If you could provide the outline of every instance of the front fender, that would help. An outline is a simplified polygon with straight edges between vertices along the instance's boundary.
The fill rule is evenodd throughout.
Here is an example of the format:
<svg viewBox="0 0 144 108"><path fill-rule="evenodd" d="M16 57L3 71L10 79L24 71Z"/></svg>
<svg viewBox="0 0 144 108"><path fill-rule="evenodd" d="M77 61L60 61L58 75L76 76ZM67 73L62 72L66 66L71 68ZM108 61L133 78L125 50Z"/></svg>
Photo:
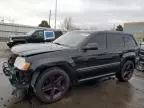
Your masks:
<svg viewBox="0 0 144 108"><path fill-rule="evenodd" d="M31 69L34 71L38 70L40 67L46 66L50 67L51 66L62 64L69 64L73 67L75 67L76 66L74 62L71 58L46 58L48 59L42 58L44 59L35 60L32 64Z"/></svg>
<svg viewBox="0 0 144 108"><path fill-rule="evenodd" d="M44 69L52 67L57 67L64 68L66 70L70 77L76 78L75 77L75 73L74 75L75 69L75 65L73 61L74 60L68 59L59 59L61 58L57 59L59 58L53 58L55 59L49 58L51 59L44 59L46 60L41 59L36 62L31 66L31 70L33 70L32 78L31 81L31 85L33 88L33 89L35 88L35 84L38 78L42 71L44 71Z"/></svg>

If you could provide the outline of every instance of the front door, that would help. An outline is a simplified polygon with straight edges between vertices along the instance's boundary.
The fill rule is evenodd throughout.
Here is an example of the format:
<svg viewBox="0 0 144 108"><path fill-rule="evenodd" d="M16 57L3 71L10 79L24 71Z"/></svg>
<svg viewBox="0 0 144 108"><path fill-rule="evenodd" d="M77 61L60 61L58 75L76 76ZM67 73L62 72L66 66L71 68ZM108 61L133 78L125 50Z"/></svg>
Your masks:
<svg viewBox="0 0 144 108"><path fill-rule="evenodd" d="M31 35L33 36L31 36L26 40L30 43L37 43L44 42L44 31L42 30L38 30L36 31Z"/></svg>
<svg viewBox="0 0 144 108"><path fill-rule="evenodd" d="M86 80L88 79L92 79L97 77L100 76L107 74L110 74L109 69L108 71L111 61L110 61L112 57L108 52L107 49L107 44L106 40L107 40L106 36L106 32L102 32L104 33L99 33L93 34L92 38L89 40L87 44L90 43L97 43L98 45L98 49L96 50L86 50L81 57L81 62L85 63L86 64L84 68L80 68L78 69L78 73L80 81Z"/></svg>

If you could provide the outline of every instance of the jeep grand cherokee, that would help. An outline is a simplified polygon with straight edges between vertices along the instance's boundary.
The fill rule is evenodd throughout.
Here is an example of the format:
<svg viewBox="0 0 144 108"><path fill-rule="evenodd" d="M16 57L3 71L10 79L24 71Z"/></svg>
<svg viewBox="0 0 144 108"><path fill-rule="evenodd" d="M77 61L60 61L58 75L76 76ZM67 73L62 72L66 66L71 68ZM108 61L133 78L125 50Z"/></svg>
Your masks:
<svg viewBox="0 0 144 108"><path fill-rule="evenodd" d="M57 39L53 43L33 44L28 44L16 46L11 49L12 53L13 53L7 63L3 63L3 72L8 76L11 83L16 89L21 90L28 90L31 88L35 94L42 102L46 103L50 103L55 102L59 100L67 93L70 86L77 83L103 77L111 76L115 75L120 81L126 81L130 80L133 74L134 69L137 58L138 46L133 36L129 34L121 32L101 31L74 31L66 33Z"/></svg>

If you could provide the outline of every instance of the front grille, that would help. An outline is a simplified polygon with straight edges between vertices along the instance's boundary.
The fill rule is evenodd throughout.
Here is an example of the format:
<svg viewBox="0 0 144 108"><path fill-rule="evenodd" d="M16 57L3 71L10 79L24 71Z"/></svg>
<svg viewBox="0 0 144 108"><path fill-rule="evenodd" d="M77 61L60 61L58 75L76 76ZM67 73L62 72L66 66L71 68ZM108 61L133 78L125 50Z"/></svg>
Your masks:
<svg viewBox="0 0 144 108"><path fill-rule="evenodd" d="M14 66L14 62L15 62L17 55L16 54L12 54L10 58L8 60L8 65L12 67Z"/></svg>

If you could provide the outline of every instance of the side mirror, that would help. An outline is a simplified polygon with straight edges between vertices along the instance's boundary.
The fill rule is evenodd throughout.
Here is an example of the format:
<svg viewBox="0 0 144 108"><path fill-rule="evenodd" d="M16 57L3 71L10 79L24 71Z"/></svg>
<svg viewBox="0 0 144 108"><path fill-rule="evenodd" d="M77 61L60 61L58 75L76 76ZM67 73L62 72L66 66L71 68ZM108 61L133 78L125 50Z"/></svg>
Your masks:
<svg viewBox="0 0 144 108"><path fill-rule="evenodd" d="M98 48L98 44L96 43L88 43L84 48L84 50L97 50Z"/></svg>

